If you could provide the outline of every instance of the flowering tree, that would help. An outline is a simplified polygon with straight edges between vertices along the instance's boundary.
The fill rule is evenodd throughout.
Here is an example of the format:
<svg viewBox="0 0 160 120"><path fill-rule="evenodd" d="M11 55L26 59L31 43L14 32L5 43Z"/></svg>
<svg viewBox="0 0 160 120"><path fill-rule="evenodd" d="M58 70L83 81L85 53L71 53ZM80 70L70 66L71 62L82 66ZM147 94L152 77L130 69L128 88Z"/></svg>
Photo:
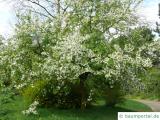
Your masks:
<svg viewBox="0 0 160 120"><path fill-rule="evenodd" d="M32 1L27 1L33 3L43 8L49 15L49 19L41 20L38 16L33 18L32 9L31 9L28 15L18 15L19 19L19 22L16 27L16 33L10 41L5 50L1 54L0 65L6 65L6 69L14 87L23 92L24 96L31 100L30 102L38 101L40 105L52 105L60 107L77 107L84 108L91 103L95 95L100 91L100 93L107 92L108 89L112 90L118 85L122 90L127 91L133 88L141 87L140 84L140 80L138 75L140 71L144 71L148 67L152 67L152 63L151 58L142 54L144 50L148 52L152 51L152 49L159 49L158 43L147 43L138 47L131 43L134 41L128 37L129 28L131 25L135 25L136 17L133 12L139 1L125 0L118 0L108 1L102 0L96 1L84 0L72 1L68 0L60 1L58 3L57 13L52 15L47 12L44 6L40 6L40 1ZM112 44L112 42L115 38L119 38L123 35L126 35L129 42L124 43L123 47L118 44ZM36 113L34 104L30 106L35 109L27 109L32 110ZM2 71L6 71L3 66ZM115 33L110 31L114 29ZM0 74L3 77L4 72Z"/></svg>

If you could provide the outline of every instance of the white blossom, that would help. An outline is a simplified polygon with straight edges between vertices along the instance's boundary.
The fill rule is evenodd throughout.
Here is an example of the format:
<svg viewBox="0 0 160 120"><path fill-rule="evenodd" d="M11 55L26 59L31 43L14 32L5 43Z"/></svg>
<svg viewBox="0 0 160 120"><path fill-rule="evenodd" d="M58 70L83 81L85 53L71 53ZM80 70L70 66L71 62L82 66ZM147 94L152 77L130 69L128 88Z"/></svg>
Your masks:
<svg viewBox="0 0 160 120"><path fill-rule="evenodd" d="M39 103L38 101L34 101L29 107L27 110L22 111L23 114L26 115L32 114L37 115L38 113L36 109Z"/></svg>

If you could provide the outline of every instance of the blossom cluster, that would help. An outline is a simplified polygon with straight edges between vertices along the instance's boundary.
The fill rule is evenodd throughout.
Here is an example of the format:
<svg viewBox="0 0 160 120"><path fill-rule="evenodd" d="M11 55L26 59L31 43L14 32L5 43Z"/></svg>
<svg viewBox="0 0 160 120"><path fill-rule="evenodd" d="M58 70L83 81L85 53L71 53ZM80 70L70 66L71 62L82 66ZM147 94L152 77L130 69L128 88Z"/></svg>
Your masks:
<svg viewBox="0 0 160 120"><path fill-rule="evenodd" d="M32 114L37 115L38 113L36 109L39 103L38 101L34 101L29 107L27 110L22 111L23 114L26 115Z"/></svg>

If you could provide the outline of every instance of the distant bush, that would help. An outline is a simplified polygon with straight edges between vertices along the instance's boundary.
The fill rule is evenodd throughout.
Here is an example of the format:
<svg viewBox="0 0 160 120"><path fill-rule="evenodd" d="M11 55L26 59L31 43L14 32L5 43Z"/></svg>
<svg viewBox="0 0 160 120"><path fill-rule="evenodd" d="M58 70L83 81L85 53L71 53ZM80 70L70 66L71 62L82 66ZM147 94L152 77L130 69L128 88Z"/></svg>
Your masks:
<svg viewBox="0 0 160 120"><path fill-rule="evenodd" d="M151 98L160 100L160 69L158 68L154 67L148 70L148 74L145 79L145 82L146 88L144 92L145 92L144 95L145 98Z"/></svg>

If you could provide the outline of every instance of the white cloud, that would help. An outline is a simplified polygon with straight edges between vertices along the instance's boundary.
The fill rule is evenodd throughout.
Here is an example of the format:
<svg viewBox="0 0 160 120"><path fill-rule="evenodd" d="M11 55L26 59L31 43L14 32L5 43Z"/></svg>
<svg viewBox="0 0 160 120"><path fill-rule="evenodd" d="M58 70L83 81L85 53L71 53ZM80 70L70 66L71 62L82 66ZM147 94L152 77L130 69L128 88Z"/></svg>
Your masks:
<svg viewBox="0 0 160 120"><path fill-rule="evenodd" d="M13 26L15 22L14 16L14 14L15 16L14 11L12 7L12 4L6 3L8 2L2 2L4 1L1 2L0 0L0 34L6 37L13 32Z"/></svg>
<svg viewBox="0 0 160 120"><path fill-rule="evenodd" d="M138 13L141 19L145 21L144 22L148 23L153 29L155 27L155 23L159 21L160 21L159 17L158 16L158 5L160 1L158 0L144 0L143 4L141 5L138 11Z"/></svg>

